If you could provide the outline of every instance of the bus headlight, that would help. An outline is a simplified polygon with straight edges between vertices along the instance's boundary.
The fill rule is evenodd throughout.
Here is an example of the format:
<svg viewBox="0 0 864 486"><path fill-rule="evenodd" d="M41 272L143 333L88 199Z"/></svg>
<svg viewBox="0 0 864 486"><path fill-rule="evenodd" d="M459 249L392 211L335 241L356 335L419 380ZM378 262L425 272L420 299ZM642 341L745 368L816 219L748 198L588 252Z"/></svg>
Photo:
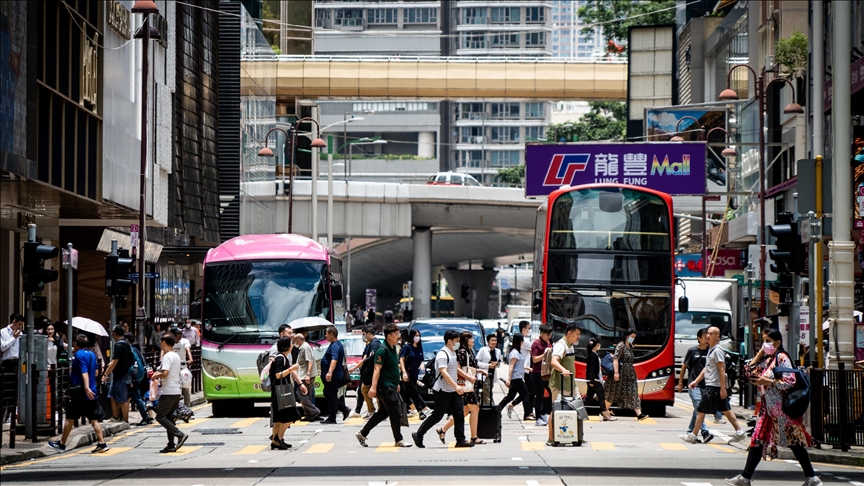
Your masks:
<svg viewBox="0 0 864 486"><path fill-rule="evenodd" d="M230 377L234 379L235 375L231 368L219 362L213 361L206 359L202 359L202 363L204 371L209 375L213 377Z"/></svg>

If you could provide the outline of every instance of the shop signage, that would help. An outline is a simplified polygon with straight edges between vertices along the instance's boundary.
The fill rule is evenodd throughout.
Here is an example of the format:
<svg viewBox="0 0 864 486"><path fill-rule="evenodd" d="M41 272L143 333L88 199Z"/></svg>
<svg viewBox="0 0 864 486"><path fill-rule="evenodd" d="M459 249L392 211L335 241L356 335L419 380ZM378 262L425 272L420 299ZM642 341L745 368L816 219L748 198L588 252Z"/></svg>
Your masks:
<svg viewBox="0 0 864 486"><path fill-rule="evenodd" d="M106 22L108 26L125 40L129 40L131 35L130 24L130 11L125 8L118 0L108 0L105 5L106 17Z"/></svg>
<svg viewBox="0 0 864 486"><path fill-rule="evenodd" d="M80 73L80 105L96 113L96 104L98 97L99 68L98 67L98 44L99 38L98 34L94 34L91 40L82 29L81 36L81 61L82 63Z"/></svg>
<svg viewBox="0 0 864 486"><path fill-rule="evenodd" d="M722 249L718 251L713 271L709 276L715 276L724 277L727 270L740 270L743 268L741 258L741 250ZM703 271L703 266L707 264L700 254L681 254L675 256L675 268L677 276L701 276Z"/></svg>
<svg viewBox="0 0 864 486"><path fill-rule="evenodd" d="M575 186L584 184L607 183L633 185L677 195L704 195L706 190L705 161L706 150L704 142L646 142L634 143L526 144L526 196L546 196L563 185Z"/></svg>
<svg viewBox="0 0 864 486"><path fill-rule="evenodd" d="M853 94L864 88L864 56L851 64L850 71L851 94ZM827 111L831 109L832 103L832 93L833 79L830 79L824 83L823 92L823 96L824 110Z"/></svg>

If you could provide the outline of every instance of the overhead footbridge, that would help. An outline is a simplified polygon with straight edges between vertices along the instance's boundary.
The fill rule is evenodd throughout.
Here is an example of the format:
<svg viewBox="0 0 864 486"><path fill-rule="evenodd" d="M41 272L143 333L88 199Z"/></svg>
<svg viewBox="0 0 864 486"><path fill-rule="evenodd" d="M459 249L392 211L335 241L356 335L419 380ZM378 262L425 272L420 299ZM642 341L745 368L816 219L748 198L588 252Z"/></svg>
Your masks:
<svg viewBox="0 0 864 486"><path fill-rule="evenodd" d="M522 59L447 57L341 57L319 56L263 56L243 58L241 73L241 93L245 95L261 94L263 88L279 98L334 99L369 98L440 99L481 99L485 98L598 101L625 101L627 92L627 62L614 60L582 60L562 58L528 58Z"/></svg>

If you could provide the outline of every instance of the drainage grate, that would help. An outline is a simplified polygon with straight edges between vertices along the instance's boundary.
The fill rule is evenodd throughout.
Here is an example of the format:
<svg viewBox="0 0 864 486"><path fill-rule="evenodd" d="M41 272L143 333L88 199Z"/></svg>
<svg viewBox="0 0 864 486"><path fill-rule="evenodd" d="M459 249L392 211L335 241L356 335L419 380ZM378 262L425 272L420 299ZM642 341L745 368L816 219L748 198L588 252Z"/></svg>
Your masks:
<svg viewBox="0 0 864 486"><path fill-rule="evenodd" d="M195 431L204 435L231 434L242 434L242 431L238 428L218 428L214 429L199 429Z"/></svg>
<svg viewBox="0 0 864 486"><path fill-rule="evenodd" d="M30 444L22 443L16 445L15 449L37 449L42 447L46 445L45 443ZM9 448L9 443L4 443L0 445L4 449Z"/></svg>
<svg viewBox="0 0 864 486"><path fill-rule="evenodd" d="M183 445L187 446L191 446L210 447L216 447L223 446L226 444L223 442L202 442L198 443L187 443Z"/></svg>

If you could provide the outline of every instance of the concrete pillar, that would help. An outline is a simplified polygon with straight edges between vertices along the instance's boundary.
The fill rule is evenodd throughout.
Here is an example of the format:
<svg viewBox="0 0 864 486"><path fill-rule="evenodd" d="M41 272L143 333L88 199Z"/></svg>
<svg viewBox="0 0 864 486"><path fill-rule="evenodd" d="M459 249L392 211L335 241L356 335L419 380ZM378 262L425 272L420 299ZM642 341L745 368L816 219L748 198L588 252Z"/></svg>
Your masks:
<svg viewBox="0 0 864 486"><path fill-rule="evenodd" d="M471 317L473 312L473 317L477 319L484 319L489 318L489 298L492 285L498 272L494 270L468 270L446 269L441 272L449 284L450 291L454 298L454 309L456 317ZM470 288L468 297L473 300L466 303L461 296L462 285L466 285Z"/></svg>
<svg viewBox="0 0 864 486"><path fill-rule="evenodd" d="M431 316L431 263L432 233L429 227L415 227L412 233L413 247L413 318L427 318Z"/></svg>
<svg viewBox="0 0 864 486"><path fill-rule="evenodd" d="M435 154L435 132L418 132L418 156L423 157L434 158Z"/></svg>

